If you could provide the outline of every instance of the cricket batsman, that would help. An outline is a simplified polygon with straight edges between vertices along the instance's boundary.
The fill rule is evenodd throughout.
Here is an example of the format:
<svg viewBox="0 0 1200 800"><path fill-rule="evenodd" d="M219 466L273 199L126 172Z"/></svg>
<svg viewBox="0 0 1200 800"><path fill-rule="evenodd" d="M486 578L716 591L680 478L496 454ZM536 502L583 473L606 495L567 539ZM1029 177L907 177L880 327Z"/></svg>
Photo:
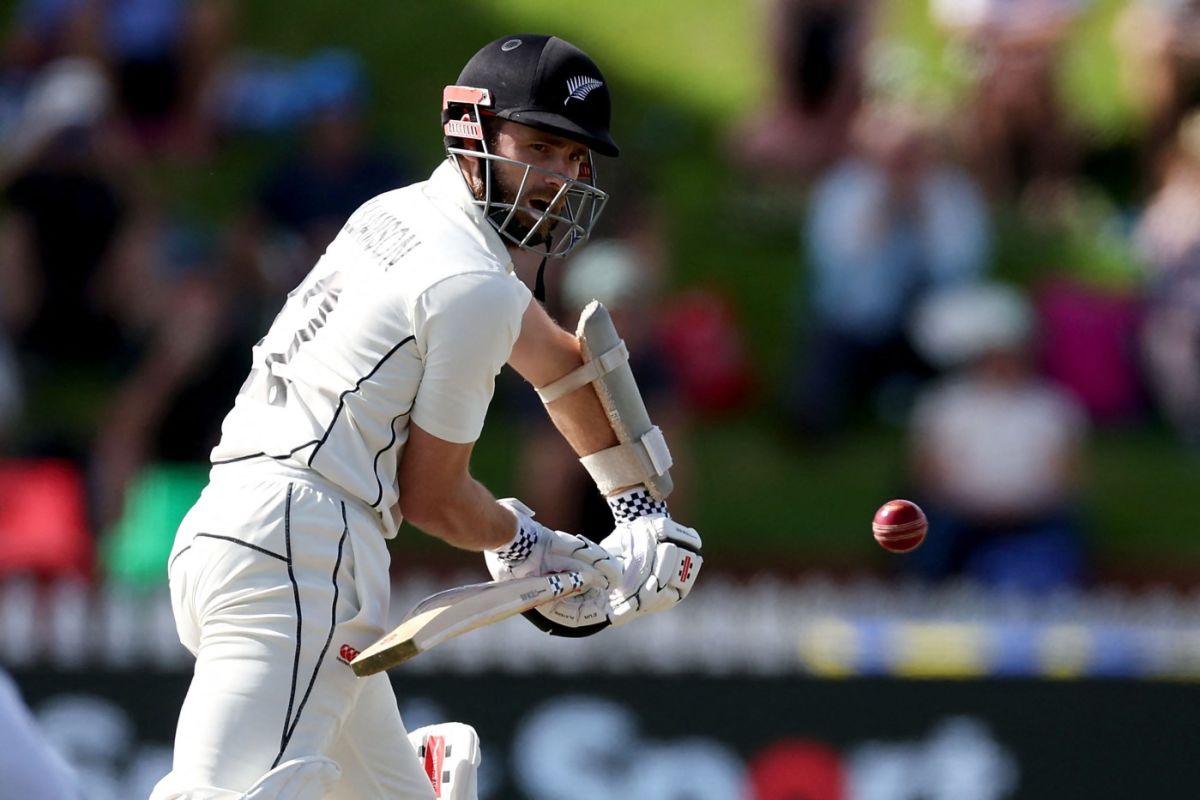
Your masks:
<svg viewBox="0 0 1200 800"><path fill-rule="evenodd" d="M610 89L596 63L577 47L551 35L511 35L482 47L443 94L442 121L447 157L428 180L371 198L350 217L253 350L253 366L223 426L208 484L180 526L167 568L180 640L196 655L194 675L179 715L172 770L155 788L151 800L473 799L479 741L470 727L458 722L407 733L386 674L357 679L348 661L385 633L390 591L388 542L403 519L454 547L480 552L497 580L572 570L582 573L589 590L527 613L530 619L553 635L582 636L672 607L688 595L702 563L699 535L668 516L671 456L659 429L650 423L628 364L628 353L601 304L587 307L574 334L556 325L514 270L514 259L541 259L535 290L548 260L564 256L587 239L608 196L596 186L593 154L619 155L610 130ZM555 425L579 456L614 511L614 532L600 543L538 524L533 510L514 499L497 499L470 475L469 464L500 369L506 363L537 388ZM454 756L431 781L417 755L431 739L455 742Z"/></svg>

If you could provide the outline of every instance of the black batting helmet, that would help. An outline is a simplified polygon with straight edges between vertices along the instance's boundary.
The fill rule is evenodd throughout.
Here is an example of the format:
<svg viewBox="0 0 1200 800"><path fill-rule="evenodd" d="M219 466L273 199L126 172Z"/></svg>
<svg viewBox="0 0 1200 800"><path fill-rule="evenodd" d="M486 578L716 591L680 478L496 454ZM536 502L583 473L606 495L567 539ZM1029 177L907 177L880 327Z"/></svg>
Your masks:
<svg viewBox="0 0 1200 800"><path fill-rule="evenodd" d="M602 155L616 157L620 152L610 133L611 101L607 83L595 62L576 46L555 36L535 34L519 34L498 39L483 47L467 63L457 79L457 86L488 90L491 102L485 111L500 118L542 129L582 143Z"/></svg>

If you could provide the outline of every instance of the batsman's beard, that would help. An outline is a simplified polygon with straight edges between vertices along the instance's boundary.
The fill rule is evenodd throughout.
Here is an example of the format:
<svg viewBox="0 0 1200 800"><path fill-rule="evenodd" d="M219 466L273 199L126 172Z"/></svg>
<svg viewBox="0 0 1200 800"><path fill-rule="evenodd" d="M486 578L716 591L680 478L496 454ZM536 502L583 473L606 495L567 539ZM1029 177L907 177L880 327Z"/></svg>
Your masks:
<svg viewBox="0 0 1200 800"><path fill-rule="evenodd" d="M492 193L500 195L496 199L497 203L504 204L488 214L497 225L503 224L510 211L509 206L517 206L505 228L516 239L528 242L531 245L548 245L558 221L529 204L528 197L517 197L517 187L511 184L506 176L498 174L498 170L492 174ZM560 200L552 210L550 205L546 204L547 210L556 211L566 203Z"/></svg>
<svg viewBox="0 0 1200 800"><path fill-rule="evenodd" d="M499 229L502 225L509 235L530 245L540 245L549 244L558 221L549 215L559 212L566 204L566 199L562 198L552 206L544 202L546 209L539 209L531 205L528 195L518 197L519 185L515 185L499 170L492 168L490 177L492 188L492 203L497 206L488 211L488 216ZM472 183L477 199L485 199L485 187L482 179L475 178ZM509 213L515 204L517 211Z"/></svg>

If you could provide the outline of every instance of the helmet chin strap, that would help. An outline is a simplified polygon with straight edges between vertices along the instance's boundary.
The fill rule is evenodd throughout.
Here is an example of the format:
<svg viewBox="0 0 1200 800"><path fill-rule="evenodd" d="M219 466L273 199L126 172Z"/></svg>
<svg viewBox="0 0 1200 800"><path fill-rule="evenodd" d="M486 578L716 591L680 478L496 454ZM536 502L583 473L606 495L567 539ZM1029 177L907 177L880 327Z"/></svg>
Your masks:
<svg viewBox="0 0 1200 800"><path fill-rule="evenodd" d="M540 303L545 304L546 294L545 282L544 277L545 269L549 255L550 247L549 240L546 243L546 253L542 258L537 271L533 293L534 298Z"/></svg>
<svg viewBox="0 0 1200 800"><path fill-rule="evenodd" d="M540 237L540 243L545 247L545 253L542 257L536 275L533 296L544 305L546 297L546 292L544 275L546 266L552 247L552 237L548 236ZM506 212L499 211L493 212L492 219L508 214ZM517 229L517 233L521 233L521 228L515 225L510 221L509 226Z"/></svg>

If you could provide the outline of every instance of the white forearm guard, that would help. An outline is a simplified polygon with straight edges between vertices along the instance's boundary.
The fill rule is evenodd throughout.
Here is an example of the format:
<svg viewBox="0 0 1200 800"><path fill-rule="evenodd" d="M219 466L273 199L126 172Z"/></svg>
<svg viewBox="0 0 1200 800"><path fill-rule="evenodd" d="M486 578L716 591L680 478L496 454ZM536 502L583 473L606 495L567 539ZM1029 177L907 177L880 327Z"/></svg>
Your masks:
<svg viewBox="0 0 1200 800"><path fill-rule="evenodd" d="M538 389L542 401L547 404L590 383L596 393L620 444L579 459L602 493L607 494L625 487L643 485L656 500L662 501L671 493L673 486L669 471L673 461L661 430L652 424L628 362L629 353L617 332L605 307L594 299L582 312L576 332L584 361L583 365L562 378Z"/></svg>

